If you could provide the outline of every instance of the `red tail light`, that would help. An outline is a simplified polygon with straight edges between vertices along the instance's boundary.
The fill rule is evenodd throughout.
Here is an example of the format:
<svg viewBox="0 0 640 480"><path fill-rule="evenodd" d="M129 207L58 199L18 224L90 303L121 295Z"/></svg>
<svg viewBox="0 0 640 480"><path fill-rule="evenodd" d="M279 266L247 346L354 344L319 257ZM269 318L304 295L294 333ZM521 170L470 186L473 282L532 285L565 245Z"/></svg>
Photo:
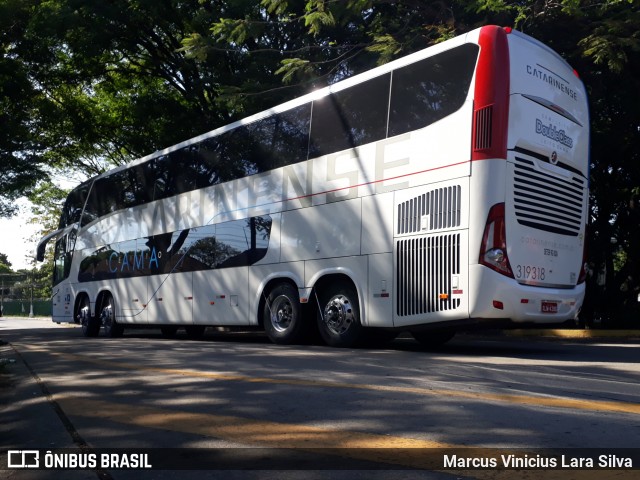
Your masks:
<svg viewBox="0 0 640 480"><path fill-rule="evenodd" d="M505 217L505 206L503 202L495 205L489 211L481 245L479 263L488 267L506 276L513 278L513 274L510 265L507 253Z"/></svg>

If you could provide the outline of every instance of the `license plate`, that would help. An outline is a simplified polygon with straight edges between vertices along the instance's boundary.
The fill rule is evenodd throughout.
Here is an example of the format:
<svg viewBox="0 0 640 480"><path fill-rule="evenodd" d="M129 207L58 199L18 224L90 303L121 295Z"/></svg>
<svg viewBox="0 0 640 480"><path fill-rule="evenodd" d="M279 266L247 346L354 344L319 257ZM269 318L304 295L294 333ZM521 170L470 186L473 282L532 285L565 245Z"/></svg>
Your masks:
<svg viewBox="0 0 640 480"><path fill-rule="evenodd" d="M541 306L541 312L544 313L558 313L558 304L557 302L547 301L542 301Z"/></svg>

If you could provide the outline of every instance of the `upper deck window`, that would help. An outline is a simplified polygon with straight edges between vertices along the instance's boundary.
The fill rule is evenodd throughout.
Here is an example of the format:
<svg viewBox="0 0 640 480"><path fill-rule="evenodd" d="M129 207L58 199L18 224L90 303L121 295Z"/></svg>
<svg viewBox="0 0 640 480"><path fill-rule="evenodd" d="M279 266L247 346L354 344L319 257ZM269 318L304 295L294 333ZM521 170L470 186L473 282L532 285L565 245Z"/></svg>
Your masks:
<svg viewBox="0 0 640 480"><path fill-rule="evenodd" d="M152 159L144 163L115 172L96 180L90 194L82 221L83 225L103 216L127 208L225 182L355 147L425 127L457 111L467 98L479 50L476 44L464 44L456 47L294 108L268 116ZM64 217L70 220L79 216L86 193L79 191L69 198Z"/></svg>
<svg viewBox="0 0 640 480"><path fill-rule="evenodd" d="M464 44L460 46L425 59L418 62L393 71L391 91L391 106L389 118L389 137L425 127L453 113L461 108L468 94L480 47L474 44Z"/></svg>

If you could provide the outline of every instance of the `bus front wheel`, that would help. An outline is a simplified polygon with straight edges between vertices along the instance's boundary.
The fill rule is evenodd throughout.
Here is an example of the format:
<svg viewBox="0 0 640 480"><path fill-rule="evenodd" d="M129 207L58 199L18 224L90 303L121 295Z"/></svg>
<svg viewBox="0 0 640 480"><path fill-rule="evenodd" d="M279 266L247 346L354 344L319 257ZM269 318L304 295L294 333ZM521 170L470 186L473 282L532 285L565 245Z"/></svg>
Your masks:
<svg viewBox="0 0 640 480"><path fill-rule="evenodd" d="M95 337L99 335L100 323L99 319L91 315L90 304L89 297L83 296L78 305L76 316L77 321L81 324L82 333L84 337Z"/></svg>
<svg viewBox="0 0 640 480"><path fill-rule="evenodd" d="M122 336L124 332L124 327L117 322L115 312L115 306L113 298L110 294L107 294L103 301L101 315L101 321L104 327L105 336L112 338L117 338Z"/></svg>
<svg viewBox="0 0 640 480"><path fill-rule="evenodd" d="M328 346L339 347L350 347L355 345L360 339L362 331L359 315L358 298L355 288L345 282L339 282L332 285L328 285L320 292L318 297L319 305L317 317L318 329L322 338Z"/></svg>
<svg viewBox="0 0 640 480"><path fill-rule="evenodd" d="M298 290L291 283L282 283L275 286L265 298L263 313L263 325L266 333L270 340L277 344L292 344L300 342L304 339L305 332L305 328L302 316L302 307L300 303L299 294Z"/></svg>

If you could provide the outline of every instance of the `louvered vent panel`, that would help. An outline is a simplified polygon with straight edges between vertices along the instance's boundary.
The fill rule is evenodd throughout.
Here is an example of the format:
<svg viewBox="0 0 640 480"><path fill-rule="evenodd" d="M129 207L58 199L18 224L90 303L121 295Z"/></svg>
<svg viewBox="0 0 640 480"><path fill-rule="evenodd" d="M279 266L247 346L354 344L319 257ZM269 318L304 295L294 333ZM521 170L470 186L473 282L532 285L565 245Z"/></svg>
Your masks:
<svg viewBox="0 0 640 480"><path fill-rule="evenodd" d="M456 227L460 226L461 220L461 186L444 187L436 189L406 201L398 205L398 215L397 234L402 234Z"/></svg>
<svg viewBox="0 0 640 480"><path fill-rule="evenodd" d="M475 127L474 150L480 150L489 149L492 144L492 122L493 106L488 106L475 111Z"/></svg>
<svg viewBox="0 0 640 480"><path fill-rule="evenodd" d="M516 157L514 185L514 205L517 220L519 224L535 228L540 230L572 236L576 236L581 232L581 228L584 223L583 216L583 205L587 192L587 181L575 175L568 178L557 177L535 169L533 161L522 158Z"/></svg>
<svg viewBox="0 0 640 480"><path fill-rule="evenodd" d="M460 307L460 298L452 298L452 288L451 283L452 275L460 274L460 233L454 234L403 239L397 241L397 313L400 317L452 310Z"/></svg>

